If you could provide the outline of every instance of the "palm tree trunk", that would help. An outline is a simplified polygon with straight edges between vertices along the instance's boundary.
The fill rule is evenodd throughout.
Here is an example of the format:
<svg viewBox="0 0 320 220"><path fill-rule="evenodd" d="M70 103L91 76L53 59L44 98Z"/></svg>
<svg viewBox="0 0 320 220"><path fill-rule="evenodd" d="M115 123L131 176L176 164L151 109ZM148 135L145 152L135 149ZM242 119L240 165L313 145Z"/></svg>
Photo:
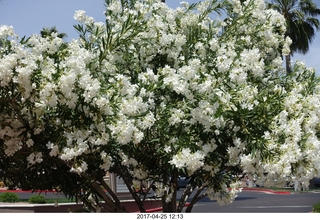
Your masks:
<svg viewBox="0 0 320 220"><path fill-rule="evenodd" d="M285 56L286 64L286 73L289 74L291 73L291 69L290 65L291 59L291 55L290 54Z"/></svg>

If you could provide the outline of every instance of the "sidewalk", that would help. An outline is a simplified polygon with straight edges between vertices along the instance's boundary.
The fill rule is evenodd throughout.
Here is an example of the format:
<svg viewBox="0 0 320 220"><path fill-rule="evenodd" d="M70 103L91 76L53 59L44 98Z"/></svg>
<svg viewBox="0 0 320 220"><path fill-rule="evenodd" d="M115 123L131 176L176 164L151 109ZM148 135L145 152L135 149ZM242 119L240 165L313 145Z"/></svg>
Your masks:
<svg viewBox="0 0 320 220"><path fill-rule="evenodd" d="M304 193L320 193L320 188L314 188L304 191L295 191L291 188L285 189L273 190L275 189L270 189L262 187L243 187L242 190L245 191L257 191L269 193L276 194L287 194Z"/></svg>
<svg viewBox="0 0 320 220"><path fill-rule="evenodd" d="M320 194L320 187L316 188L310 188L309 190L303 191L294 191L294 189L289 187L285 187L277 189L275 188L271 189L260 186L260 187L255 185L251 187L247 186L246 180L244 179L242 179L241 187L243 191L257 191L269 193L274 194L284 194L303 193L308 193L319 192Z"/></svg>

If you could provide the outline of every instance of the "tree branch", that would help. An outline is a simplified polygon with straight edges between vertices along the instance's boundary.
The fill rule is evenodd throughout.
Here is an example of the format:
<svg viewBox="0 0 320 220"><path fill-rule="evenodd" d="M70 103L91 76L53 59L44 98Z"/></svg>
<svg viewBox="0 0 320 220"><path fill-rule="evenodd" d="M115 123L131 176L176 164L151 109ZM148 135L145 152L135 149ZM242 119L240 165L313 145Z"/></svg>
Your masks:
<svg viewBox="0 0 320 220"><path fill-rule="evenodd" d="M195 195L186 209L186 212L191 212L192 209L195 203L204 198L208 195L205 193L201 195L199 194L203 191L204 187L203 184L198 190Z"/></svg>
<svg viewBox="0 0 320 220"><path fill-rule="evenodd" d="M116 204L116 205L121 206L120 200L119 199L117 195L116 194L103 179L102 177L100 180L99 178L99 181L101 184L103 186L113 199Z"/></svg>
<svg viewBox="0 0 320 220"><path fill-rule="evenodd" d="M179 203L177 208L177 212L180 213L181 213L183 208L186 203L187 200L193 191L193 186L192 188L191 184L188 184L181 197L179 201Z"/></svg>
<svg viewBox="0 0 320 220"><path fill-rule="evenodd" d="M131 178L130 174L126 173L123 172L120 168L116 168L117 172L117 174L119 174L124 181L129 191L136 203L141 213L142 212L146 212L144 205L140 198L137 194L135 190L133 190L132 185L132 178L129 179L130 176Z"/></svg>
<svg viewBox="0 0 320 220"><path fill-rule="evenodd" d="M98 183L94 180L91 179L89 175L83 172L81 172L80 175L87 179L91 181L91 184L97 192L103 199L106 203L111 209L114 212L127 212L121 205L121 204L114 201L107 195Z"/></svg>

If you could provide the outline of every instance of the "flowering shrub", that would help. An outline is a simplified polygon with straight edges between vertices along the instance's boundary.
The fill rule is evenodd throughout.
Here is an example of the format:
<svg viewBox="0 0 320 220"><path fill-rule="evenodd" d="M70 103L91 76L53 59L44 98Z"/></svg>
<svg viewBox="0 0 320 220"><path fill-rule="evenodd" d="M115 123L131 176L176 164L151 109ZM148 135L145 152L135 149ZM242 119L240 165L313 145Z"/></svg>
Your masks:
<svg viewBox="0 0 320 220"><path fill-rule="evenodd" d="M198 190L187 210L191 211L193 204L205 196L224 204L231 203L239 191L239 183L235 181L229 185L231 175L242 171L252 174L263 174L267 185L281 184L289 177L306 185L310 179L319 174L318 134L319 108L319 83L312 70L299 63L295 64L292 74L286 75L283 69L281 56L289 53L290 39L284 39L285 22L282 16L273 10L266 10L264 0L248 0L241 4L239 0L206 1L190 5L185 2L175 10L156 0L106 0L106 23L101 23L86 15L84 11L77 11L74 17L80 23L74 26L79 33L79 39L66 43L55 33L45 38L35 34L27 39L18 39L11 27L1 26L0 33L2 42L0 61L1 110L0 114L1 126L0 132L1 148L7 159L27 154L28 169L42 169L44 177L61 165L61 175L75 175L72 183L92 198L92 194L104 199L111 210L123 210L119 200L102 178L106 171L114 173L122 178L143 213L143 201L132 187L134 180L151 180L156 188L156 195L162 198L164 211L181 212L185 202L194 189ZM177 180L179 175L191 176L191 180L176 207ZM73 190L61 179L55 183L67 194L77 195L79 191ZM227 17L223 20L215 17L223 12ZM96 181L100 182L109 194L105 194ZM94 204L99 201L90 199Z"/></svg>

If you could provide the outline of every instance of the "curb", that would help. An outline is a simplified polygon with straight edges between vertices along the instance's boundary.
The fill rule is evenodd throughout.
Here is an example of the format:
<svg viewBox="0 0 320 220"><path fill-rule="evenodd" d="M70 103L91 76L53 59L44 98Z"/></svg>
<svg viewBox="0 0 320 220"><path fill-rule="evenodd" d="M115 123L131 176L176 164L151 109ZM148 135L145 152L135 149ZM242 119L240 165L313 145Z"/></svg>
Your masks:
<svg viewBox="0 0 320 220"><path fill-rule="evenodd" d="M57 191L51 190L33 190L35 191L29 190L22 190L18 189L14 190L0 189L0 192L8 192L21 193L25 193L40 192L45 192L43 193L49 192L53 192L53 193Z"/></svg>
<svg viewBox="0 0 320 220"><path fill-rule="evenodd" d="M147 213L156 212L163 211L163 208L162 207L158 207L158 208L147 209L146 211ZM188 202L183 206L185 207L189 206L190 203Z"/></svg>
<svg viewBox="0 0 320 220"><path fill-rule="evenodd" d="M274 194L280 194L284 195L291 194L291 192L287 191L279 191L267 189L257 188L242 188L242 191L255 191L262 192L266 192Z"/></svg>
<svg viewBox="0 0 320 220"><path fill-rule="evenodd" d="M164 209L161 207L157 207L159 208L147 209L146 211L147 213L158 212L162 211ZM140 213L140 212L139 211L139 213Z"/></svg>

